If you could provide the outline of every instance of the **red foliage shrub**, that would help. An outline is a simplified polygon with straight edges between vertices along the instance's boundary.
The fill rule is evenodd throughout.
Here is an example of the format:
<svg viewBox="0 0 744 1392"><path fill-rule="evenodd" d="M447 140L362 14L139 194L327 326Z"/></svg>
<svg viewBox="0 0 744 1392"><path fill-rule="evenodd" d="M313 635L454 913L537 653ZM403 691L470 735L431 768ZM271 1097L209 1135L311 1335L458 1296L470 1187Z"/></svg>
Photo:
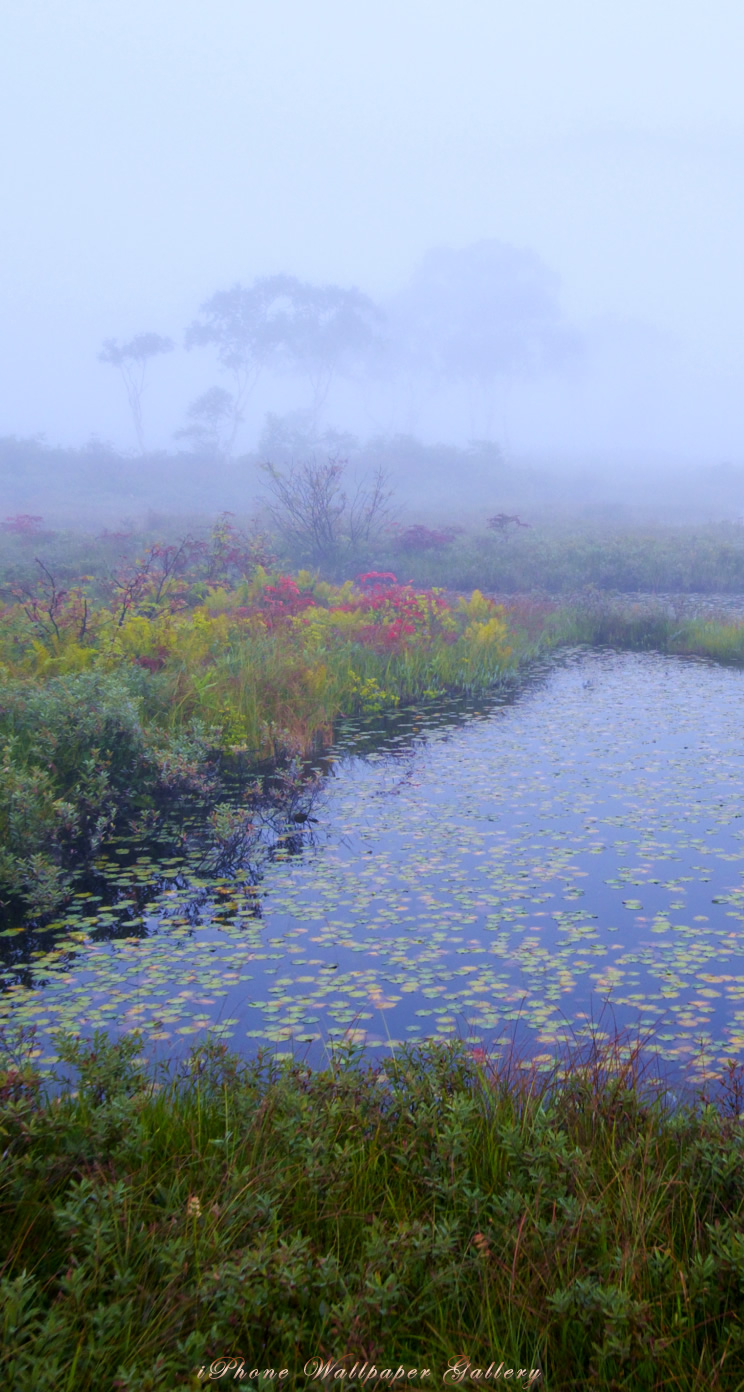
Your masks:
<svg viewBox="0 0 744 1392"><path fill-rule="evenodd" d="M367 614L371 621L357 632L358 640L382 652L400 652L405 647L407 639L416 635L431 637L437 630L437 616L449 607L443 597L430 592L418 593L409 585L399 584L390 572L370 572L358 578L364 592L358 597L338 607L341 611Z"/></svg>
<svg viewBox="0 0 744 1392"><path fill-rule="evenodd" d="M358 576L358 583L364 590L385 588L390 585L398 585L397 577L391 572L381 572L371 571Z"/></svg>
<svg viewBox="0 0 744 1392"><path fill-rule="evenodd" d="M260 613L264 618L270 631L284 620L292 617L306 609L315 605L315 599L311 593L300 590L296 582L291 577L281 576L275 585L265 586L256 604L254 612Z"/></svg>
<svg viewBox="0 0 744 1392"><path fill-rule="evenodd" d="M414 524L402 531L395 539L395 544L398 549L409 552L431 549L440 549L452 543L459 529L455 528L433 529L420 524Z"/></svg>
<svg viewBox="0 0 744 1392"><path fill-rule="evenodd" d="M530 638L537 637L544 629L547 619L555 613L557 607L549 601L534 598L530 596L505 596L497 601L506 608L510 626L520 630Z"/></svg>
<svg viewBox="0 0 744 1392"><path fill-rule="evenodd" d="M134 659L136 664L151 672L156 672L161 670L165 665L167 657L167 649L161 648L156 656L139 656Z"/></svg>
<svg viewBox="0 0 744 1392"><path fill-rule="evenodd" d="M26 537L37 536L41 533L43 518L35 515L18 514L6 518L2 524L2 530L9 533Z"/></svg>

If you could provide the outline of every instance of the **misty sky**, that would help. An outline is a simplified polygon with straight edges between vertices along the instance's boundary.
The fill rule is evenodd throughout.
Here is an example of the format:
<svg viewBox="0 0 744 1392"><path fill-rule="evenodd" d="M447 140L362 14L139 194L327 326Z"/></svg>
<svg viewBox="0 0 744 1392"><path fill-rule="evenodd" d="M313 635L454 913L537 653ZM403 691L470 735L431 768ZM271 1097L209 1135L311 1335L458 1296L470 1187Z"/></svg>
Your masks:
<svg viewBox="0 0 744 1392"><path fill-rule="evenodd" d="M515 449L678 452L710 459L744 457L744 417L741 404L744 306L744 84L741 79L744 12L740 0L622 0L317 0L0 0L0 102L2 106L2 297L0 434L45 432L50 442L81 443L94 432L128 449L133 444L121 384L95 357L104 338L152 330L178 338L211 292L274 271L361 288L382 301L402 288L427 249L495 238L536 253L560 278L562 308L587 343L585 365L537 385L515 384L508 427ZM153 443L167 448L192 396L219 380L204 355L179 353L154 366L147 401ZM357 405L359 430L385 425L384 408ZM451 422L434 414L421 429L444 436ZM263 408L287 404L269 397L255 402L254 436Z"/></svg>

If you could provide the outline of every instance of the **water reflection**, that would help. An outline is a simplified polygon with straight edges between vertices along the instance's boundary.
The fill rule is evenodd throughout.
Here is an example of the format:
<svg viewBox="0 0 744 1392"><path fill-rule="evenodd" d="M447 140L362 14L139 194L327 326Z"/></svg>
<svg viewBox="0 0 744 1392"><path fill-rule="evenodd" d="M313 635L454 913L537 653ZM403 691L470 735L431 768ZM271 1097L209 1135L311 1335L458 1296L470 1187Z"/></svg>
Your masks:
<svg viewBox="0 0 744 1392"><path fill-rule="evenodd" d="M547 663L505 698L453 701L342 725L333 748L310 763L293 809L249 806L239 778L215 825L185 814L154 844L131 837L102 860L65 920L48 932L4 937L7 1019L39 1025L50 1057L54 1028L142 1028L150 1045L173 1055L218 1021L233 1047L251 1051L260 1041L319 1054L329 1039L351 1036L383 1050L404 1041L462 1034L485 1048L517 1029L546 1060L577 1030L653 1027L663 1059L701 1071L744 1051L744 918L741 729L743 674L698 660L574 649ZM260 856L246 828L262 816Z"/></svg>

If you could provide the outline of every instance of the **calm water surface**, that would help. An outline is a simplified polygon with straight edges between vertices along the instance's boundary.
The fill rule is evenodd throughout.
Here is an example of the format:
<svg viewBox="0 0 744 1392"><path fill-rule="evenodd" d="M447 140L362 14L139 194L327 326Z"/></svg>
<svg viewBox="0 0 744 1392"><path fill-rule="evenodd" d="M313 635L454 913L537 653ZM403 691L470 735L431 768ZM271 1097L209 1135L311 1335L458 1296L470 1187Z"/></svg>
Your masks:
<svg viewBox="0 0 744 1392"><path fill-rule="evenodd" d="M4 933L0 1021L38 1026L41 1058L52 1061L56 1028L139 1030L154 1052L173 1057L217 1025L234 1049L251 1053L261 1042L319 1057L328 1041L348 1036L384 1050L407 1041L461 1036L487 1048L519 1028L533 1053L551 1059L561 1043L600 1019L600 1028L651 1028L661 1057L695 1078L730 1057L744 1058L744 673L703 661L641 654L578 650L559 657L507 701L442 705L341 731L313 810L314 820L277 843L256 884L249 874L199 872L199 829L165 861L131 837L113 848L62 920L44 933L19 927Z"/></svg>

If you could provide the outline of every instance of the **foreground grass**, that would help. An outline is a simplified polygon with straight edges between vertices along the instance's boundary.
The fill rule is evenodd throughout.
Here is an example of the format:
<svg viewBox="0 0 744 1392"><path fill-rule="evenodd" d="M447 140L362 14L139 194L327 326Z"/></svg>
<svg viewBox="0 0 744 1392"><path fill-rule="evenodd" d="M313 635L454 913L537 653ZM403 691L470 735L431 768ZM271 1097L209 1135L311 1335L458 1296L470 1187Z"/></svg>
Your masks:
<svg viewBox="0 0 744 1392"><path fill-rule="evenodd" d="M737 1073L718 1101L671 1109L663 1090L643 1085L639 1049L593 1047L551 1080L507 1061L497 1066L453 1046L405 1052L374 1070L360 1055L336 1054L325 1072L263 1059L243 1064L214 1044L195 1052L179 1077L155 1084L138 1065L135 1039L112 1044L99 1035L92 1043L68 1041L60 1053L80 1070L77 1086L49 1099L28 1066L8 1067L2 1077L1 1250L4 1385L25 1392L72 1388L140 1391L204 1386L212 1360L242 1355L246 1369L288 1369L285 1386L328 1385L302 1373L307 1361L320 1356L349 1371L355 1363L431 1370L431 1378L406 1385L439 1386L457 1356L471 1360L462 1385L478 1385L469 1374L490 1365L540 1371L532 1383L553 1388L738 1388L744 1384L744 1131Z"/></svg>

